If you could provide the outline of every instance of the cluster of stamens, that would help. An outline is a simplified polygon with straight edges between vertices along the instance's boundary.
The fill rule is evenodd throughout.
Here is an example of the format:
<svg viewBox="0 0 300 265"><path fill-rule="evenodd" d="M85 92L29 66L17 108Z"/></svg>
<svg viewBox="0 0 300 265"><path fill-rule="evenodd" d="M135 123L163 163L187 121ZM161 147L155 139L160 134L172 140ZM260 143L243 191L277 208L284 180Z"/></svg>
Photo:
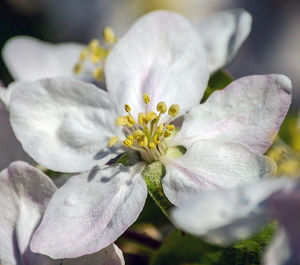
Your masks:
<svg viewBox="0 0 300 265"><path fill-rule="evenodd" d="M110 27L106 27L103 31L103 38L104 42L103 46L98 39L91 40L87 47L83 49L80 53L78 62L76 64L73 69L74 75L78 75L83 72L84 68L84 63L88 61L92 64L93 72L93 77L97 82L102 82L104 77L104 65L107 57L113 46L117 41L117 39L113 31Z"/></svg>
<svg viewBox="0 0 300 265"><path fill-rule="evenodd" d="M150 96L144 93L143 97L145 105L145 112L138 113L138 120L136 121L131 114L131 107L126 103L124 108L128 115L119 117L116 121L116 126L122 126L126 136L126 139L122 142L127 148L131 148L140 152L142 159L147 162L151 162L159 159L167 150L166 139L171 136L176 129L174 125L169 123L178 115L179 109L179 105L175 104L171 105L168 109L164 101L158 103L156 109L157 113L152 110L148 111L148 105L150 102ZM109 141L108 145L111 147L119 141L119 137L112 137ZM161 116L168 111L169 119L164 123L160 123Z"/></svg>

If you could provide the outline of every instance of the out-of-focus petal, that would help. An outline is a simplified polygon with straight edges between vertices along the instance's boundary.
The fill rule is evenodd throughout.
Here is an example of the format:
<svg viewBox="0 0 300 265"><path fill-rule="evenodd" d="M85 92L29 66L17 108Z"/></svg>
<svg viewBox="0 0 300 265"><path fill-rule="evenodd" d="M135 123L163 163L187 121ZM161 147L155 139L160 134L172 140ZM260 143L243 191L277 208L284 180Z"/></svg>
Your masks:
<svg viewBox="0 0 300 265"><path fill-rule="evenodd" d="M63 186L57 191L49 203L41 224L34 235L31 244L32 251L48 255L53 258L75 258L84 255L94 253L111 244L136 220L144 205L147 194L147 190L145 182L141 175L142 168L144 167L143 162L131 167L117 166L119 167L109 167L100 170L96 169L86 174L74 176Z"/></svg>
<svg viewBox="0 0 300 265"><path fill-rule="evenodd" d="M23 82L19 84L13 84L13 89L10 100L10 120L14 131L17 138L21 143L24 149L35 161L52 170L63 172L78 172L91 169L94 166L100 163L104 164L116 155L117 149L108 147L109 138L118 134L115 122L117 115L115 105L113 100L108 93L99 89L93 85L71 79L63 78L54 78L52 79L43 79L33 82Z"/></svg>
<svg viewBox="0 0 300 265"><path fill-rule="evenodd" d="M219 69L224 67L232 62L240 47L243 43L249 34L251 29L252 19L251 15L243 9L236 9L232 10L224 11L215 13L202 22L199 26L200 35L204 42L208 57L208 62L210 74Z"/></svg>
<svg viewBox="0 0 300 265"><path fill-rule="evenodd" d="M203 192L196 194L186 194L181 197L179 207L174 209L171 215L174 222L180 229L196 235L204 237L211 242L220 244L231 243L235 240L244 238L249 236L260 229L271 217L268 213L267 209L269 196L276 191L295 185L293 182L285 179L281 179L274 181L265 181L247 185L234 189L222 190L207 192Z"/></svg>
<svg viewBox="0 0 300 265"><path fill-rule="evenodd" d="M143 100L143 94L147 93L150 97L149 109L156 110L156 104L163 100L169 105L179 103L182 113L192 106L198 104L207 86L208 76L206 53L198 32L190 22L180 15L169 11L156 11L142 17L134 24L123 38L121 38L111 52L107 59L105 67L105 73L108 90L118 102L121 109L127 102L132 108L133 115L145 111L145 106Z"/></svg>
<svg viewBox="0 0 300 265"><path fill-rule="evenodd" d="M73 76L73 68L78 59L81 50L84 46L79 44L73 43L57 44L57 45L44 42L28 36L20 36L10 39L5 45L2 54L4 60L11 74L15 80L33 81L40 78L64 76L65 77L69 77Z"/></svg>

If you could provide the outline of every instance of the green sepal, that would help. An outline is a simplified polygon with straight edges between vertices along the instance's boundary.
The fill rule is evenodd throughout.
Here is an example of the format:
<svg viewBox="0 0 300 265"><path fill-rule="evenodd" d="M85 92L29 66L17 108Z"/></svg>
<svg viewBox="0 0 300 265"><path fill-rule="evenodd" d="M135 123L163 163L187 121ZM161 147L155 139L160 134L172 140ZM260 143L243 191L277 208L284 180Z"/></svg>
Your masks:
<svg viewBox="0 0 300 265"><path fill-rule="evenodd" d="M125 166L132 166L139 162L140 160L139 154L137 152L133 151L131 151L124 153L120 154L108 162L107 161L107 165L113 166L119 164L119 163Z"/></svg>
<svg viewBox="0 0 300 265"><path fill-rule="evenodd" d="M157 161L147 165L142 173L142 175L147 185L148 191L149 194L164 214L165 216L169 218L168 212L172 205L168 200L164 194L161 182L162 178L165 174L165 168L163 164L159 161Z"/></svg>
<svg viewBox="0 0 300 265"><path fill-rule="evenodd" d="M215 91L218 90L223 89L228 85L234 80L227 72L223 71L219 70L221 71L218 71L211 76L208 83L208 86L201 101L201 103L205 102L210 95Z"/></svg>

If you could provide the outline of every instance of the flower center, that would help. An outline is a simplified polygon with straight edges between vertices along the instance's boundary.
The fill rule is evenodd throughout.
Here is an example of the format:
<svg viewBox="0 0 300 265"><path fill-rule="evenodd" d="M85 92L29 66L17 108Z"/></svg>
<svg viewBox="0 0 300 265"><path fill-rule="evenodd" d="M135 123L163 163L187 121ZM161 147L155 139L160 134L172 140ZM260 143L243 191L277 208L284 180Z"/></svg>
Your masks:
<svg viewBox="0 0 300 265"><path fill-rule="evenodd" d="M79 75L83 73L88 76L92 74L90 72L92 68L92 73L94 79L99 82L102 82L104 78L104 65L107 57L112 48L117 41L117 37L115 35L113 31L110 27L106 27L103 31L103 38L105 44L101 45L98 39L91 40L87 47L83 49L80 53L78 62L74 65L73 72L75 75ZM91 65L91 67L87 67L87 64Z"/></svg>
<svg viewBox="0 0 300 265"><path fill-rule="evenodd" d="M174 125L169 123L178 115L180 105L174 104L167 108L167 105L162 101L158 103L156 108L157 112L148 109L148 105L150 102L150 98L148 94L144 94L143 97L145 105L145 112L139 112L137 122L131 114L131 107L126 103L124 108L128 115L118 117L116 121L116 126L122 126L124 130L126 138L122 143L124 145L128 148L136 150L140 153L142 159L148 163L159 160L162 155L166 153L167 149L166 139L171 136L172 132L176 129ZM110 148L119 141L119 137L111 137L108 144ZM169 118L166 123L160 123L161 118L168 110Z"/></svg>

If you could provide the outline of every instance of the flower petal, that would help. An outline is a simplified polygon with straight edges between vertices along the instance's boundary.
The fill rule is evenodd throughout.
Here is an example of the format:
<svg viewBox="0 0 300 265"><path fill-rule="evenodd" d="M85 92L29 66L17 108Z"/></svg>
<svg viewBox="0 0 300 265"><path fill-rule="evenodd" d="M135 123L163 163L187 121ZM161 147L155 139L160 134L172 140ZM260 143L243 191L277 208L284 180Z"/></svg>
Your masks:
<svg viewBox="0 0 300 265"><path fill-rule="evenodd" d="M41 224L34 235L31 244L31 250L35 252L45 254L53 258L73 258L88 254L94 253L109 245L113 242L136 220L144 205L147 195L147 190L145 182L141 176L141 172L144 165L142 162L132 167L109 167L100 170L96 169L86 174L74 176L62 187L58 190L50 201Z"/></svg>
<svg viewBox="0 0 300 265"><path fill-rule="evenodd" d="M64 263L60 263L58 264L69 265L81 265L85 264L90 265L125 265L124 257L123 256L122 252L115 244L111 244L111 245L98 252L94 254L88 255L74 259L67 259L62 262Z"/></svg>
<svg viewBox="0 0 300 265"><path fill-rule="evenodd" d="M291 100L291 81L286 77L282 75L267 75L263 76L251 76L245 77L233 82L223 90L214 92L203 105L201 104L193 109L185 116L183 125L181 129L169 142L170 145L188 145L200 139L214 139L238 141L247 145L257 152L263 154L269 147L273 141L289 108Z"/></svg>
<svg viewBox="0 0 300 265"><path fill-rule="evenodd" d="M121 38L111 52L107 59L105 67L105 73L108 91L116 98L119 106L123 108L124 104L127 103L132 106L134 115L141 111L145 112L145 106L143 100L143 94L148 93L150 97L149 109L156 110L156 104L161 101L165 101L167 105L175 104L179 104L182 113L192 106L198 104L207 86L208 76L206 53L199 35L197 31L190 22L180 15L169 11L156 11L142 17L134 24L123 38Z"/></svg>
<svg viewBox="0 0 300 265"><path fill-rule="evenodd" d="M204 190L211 190L219 188L228 188L255 181L256 181L275 172L276 166L274 162L270 158L254 153L251 149L244 145L236 142L224 142L218 141L202 140L195 143L188 149L184 155L176 159L172 159L165 156L163 159L166 169L166 174L162 180L163 190L168 198L174 205L178 205L178 197L183 193L189 193Z"/></svg>
<svg viewBox="0 0 300 265"><path fill-rule="evenodd" d="M224 67L229 64L233 60L239 49L242 44L245 40L249 34L251 29L252 19L251 15L243 9L235 9L231 10L220 12L214 14L209 17L199 25L200 36L202 37L208 56L209 72L212 73L219 69Z"/></svg>
<svg viewBox="0 0 300 265"><path fill-rule="evenodd" d="M47 204L56 189L53 183L47 176L37 169L23 162L14 162L6 169L0 173L0 224L0 259L2 264L33 264L31 261L38 259L44 262L35 264L50 264L50 259L42 256L31 253L29 249L29 242L33 232L40 221Z"/></svg>
<svg viewBox="0 0 300 265"><path fill-rule="evenodd" d="M280 179L275 181L263 181L246 185L233 189L203 192L196 194L186 194L181 197L180 201L179 208L174 208L171 217L174 222L180 229L199 236L203 236L208 240L214 243L223 244L231 243L235 240L245 238L258 231L270 218L268 214L266 201L272 193L285 187L294 185L294 183L284 179Z"/></svg>
<svg viewBox="0 0 300 265"><path fill-rule="evenodd" d="M297 261L297 256L299 252L300 251L293 253L296 255L292 256L292 251L290 247L290 242L289 244L288 238L283 228L281 227L275 236L272 243L268 246L267 250L264 255L264 263L262 264L269 265L286 265L299 264L299 258Z"/></svg>
<svg viewBox="0 0 300 265"><path fill-rule="evenodd" d="M18 36L9 40L4 47L2 54L4 60L11 74L15 80L19 80L32 81L40 78L51 77L57 77L62 76L69 77L73 76L73 68L79 57L80 52L83 47L83 45L71 43L60 44L56 45L41 41L31 37L25 36Z"/></svg>
<svg viewBox="0 0 300 265"><path fill-rule="evenodd" d="M107 92L102 91L93 85L70 79L64 78L54 78L52 79L43 79L38 81L16 84L11 94L10 103L10 120L17 139L21 142L25 151L39 163L48 168L55 171L66 172L78 172L90 169L97 164L101 163L105 163L115 156L115 148L108 148L108 142L110 138L118 133L115 121L117 115L114 102Z"/></svg>

